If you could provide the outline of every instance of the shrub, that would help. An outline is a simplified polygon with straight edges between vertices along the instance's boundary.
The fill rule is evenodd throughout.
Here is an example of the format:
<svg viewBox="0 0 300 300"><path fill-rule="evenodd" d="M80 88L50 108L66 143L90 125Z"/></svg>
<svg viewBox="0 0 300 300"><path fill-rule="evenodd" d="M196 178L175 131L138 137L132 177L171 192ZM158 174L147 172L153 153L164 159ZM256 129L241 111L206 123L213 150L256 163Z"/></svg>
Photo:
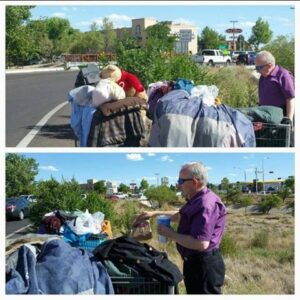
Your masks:
<svg viewBox="0 0 300 300"><path fill-rule="evenodd" d="M289 249L290 250L283 250L281 251L277 254L278 260L280 263L284 263L288 262L290 263L294 263L294 251Z"/></svg>
<svg viewBox="0 0 300 300"><path fill-rule="evenodd" d="M82 200L80 196L81 190L79 184L73 179L70 181L65 181L65 180L61 183L52 178L52 179L45 181L37 182L35 194L37 198L37 202L32 204L29 217L32 223L38 227L41 222L42 218L45 214L53 211L58 209L68 211L73 211L77 209L80 209Z"/></svg>
<svg viewBox="0 0 300 300"><path fill-rule="evenodd" d="M271 42L266 45L262 50L266 50L271 52L274 56L276 60L276 64L280 65L285 68L292 72L294 75L295 61L294 63L295 57L295 43L294 38L289 39L288 37L284 36L279 36Z"/></svg>
<svg viewBox="0 0 300 300"><path fill-rule="evenodd" d="M282 199L279 197L275 195L266 195L262 200L260 204L260 209L262 213L267 214L268 214L271 209L274 208L279 208L282 203Z"/></svg>
<svg viewBox="0 0 300 300"><path fill-rule="evenodd" d="M269 235L267 231L263 230L262 231L256 232L254 235L253 239L251 241L251 246L255 248L266 248L268 246L269 240Z"/></svg>
<svg viewBox="0 0 300 300"><path fill-rule="evenodd" d="M164 204L162 203L175 201L177 200L176 193L167 186L164 185L156 187L152 186L146 190L145 195L150 201L157 201L159 205L159 209Z"/></svg>
<svg viewBox="0 0 300 300"><path fill-rule="evenodd" d="M113 216L113 208L112 204L110 200L104 199L101 197L95 192L92 192L88 194L86 199L81 201L80 210L84 211L87 209L91 214L100 211L105 214L105 218L110 220Z"/></svg>
<svg viewBox="0 0 300 300"><path fill-rule="evenodd" d="M120 213L114 216L112 222L114 227L119 229L122 233L123 234L129 234L132 228L132 223L134 219L134 218L138 211L137 210L136 205L134 201L128 201L124 207L124 210Z"/></svg>
<svg viewBox="0 0 300 300"><path fill-rule="evenodd" d="M222 239L221 245L220 246L220 250L223 256L229 256L233 257L236 256L238 252L238 248L236 240L230 235L227 233L225 233Z"/></svg>
<svg viewBox="0 0 300 300"><path fill-rule="evenodd" d="M210 71L214 72L213 81L212 81L219 89L219 96L222 102L227 105L233 107L249 107L257 105L258 101L257 82L253 78L251 72L247 69L243 67L237 67L227 68L223 68Z"/></svg>

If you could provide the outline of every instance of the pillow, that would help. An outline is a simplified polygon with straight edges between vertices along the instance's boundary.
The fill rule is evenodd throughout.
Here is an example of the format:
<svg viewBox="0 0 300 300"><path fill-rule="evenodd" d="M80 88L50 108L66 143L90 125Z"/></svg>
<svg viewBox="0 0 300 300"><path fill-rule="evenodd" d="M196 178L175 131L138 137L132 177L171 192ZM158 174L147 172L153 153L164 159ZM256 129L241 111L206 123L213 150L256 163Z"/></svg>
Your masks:
<svg viewBox="0 0 300 300"><path fill-rule="evenodd" d="M105 116L109 116L116 113L121 112L133 110L137 110L142 109L147 110L148 106L147 101L141 98L137 97L125 97L127 98L117 101L111 101L100 106L101 113Z"/></svg>

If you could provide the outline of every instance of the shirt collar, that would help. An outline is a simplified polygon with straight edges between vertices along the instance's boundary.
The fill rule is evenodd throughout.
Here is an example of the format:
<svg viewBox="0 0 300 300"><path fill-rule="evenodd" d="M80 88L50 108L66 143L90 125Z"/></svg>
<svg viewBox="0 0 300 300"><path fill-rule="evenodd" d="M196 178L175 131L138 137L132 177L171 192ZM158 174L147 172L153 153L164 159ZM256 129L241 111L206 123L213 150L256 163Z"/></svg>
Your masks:
<svg viewBox="0 0 300 300"><path fill-rule="evenodd" d="M276 77L277 74L279 70L279 66L277 65L275 65L275 67L271 73L270 72L269 76Z"/></svg>
<svg viewBox="0 0 300 300"><path fill-rule="evenodd" d="M188 202L189 203L193 202L193 201L199 197L201 195L206 193L208 189L205 185L201 190L196 193Z"/></svg>

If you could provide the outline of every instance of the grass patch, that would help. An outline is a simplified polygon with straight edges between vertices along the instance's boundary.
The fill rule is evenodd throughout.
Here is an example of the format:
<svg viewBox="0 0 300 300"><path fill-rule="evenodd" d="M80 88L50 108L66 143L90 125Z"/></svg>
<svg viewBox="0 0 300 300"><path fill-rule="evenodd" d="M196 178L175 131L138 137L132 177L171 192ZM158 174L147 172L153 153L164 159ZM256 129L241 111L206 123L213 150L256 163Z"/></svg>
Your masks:
<svg viewBox="0 0 300 300"><path fill-rule="evenodd" d="M251 246L255 248L267 248L267 247L269 243L269 233L265 230L261 230L263 231L256 232L254 235L253 239L251 241Z"/></svg>
<svg viewBox="0 0 300 300"><path fill-rule="evenodd" d="M220 247L220 252L221 250L222 255L227 256L233 257L237 256L239 250L237 245L237 241L230 235L227 233L225 233L222 240Z"/></svg>

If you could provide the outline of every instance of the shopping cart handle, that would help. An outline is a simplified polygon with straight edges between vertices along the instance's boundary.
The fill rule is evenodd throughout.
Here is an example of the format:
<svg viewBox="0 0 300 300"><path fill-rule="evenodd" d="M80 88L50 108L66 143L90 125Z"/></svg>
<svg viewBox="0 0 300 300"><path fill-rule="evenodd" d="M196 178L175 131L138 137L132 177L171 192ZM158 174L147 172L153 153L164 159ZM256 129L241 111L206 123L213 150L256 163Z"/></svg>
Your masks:
<svg viewBox="0 0 300 300"><path fill-rule="evenodd" d="M283 117L282 122L281 120L281 124L285 124L290 125L292 126L292 122L293 124L292 120L287 117Z"/></svg>

